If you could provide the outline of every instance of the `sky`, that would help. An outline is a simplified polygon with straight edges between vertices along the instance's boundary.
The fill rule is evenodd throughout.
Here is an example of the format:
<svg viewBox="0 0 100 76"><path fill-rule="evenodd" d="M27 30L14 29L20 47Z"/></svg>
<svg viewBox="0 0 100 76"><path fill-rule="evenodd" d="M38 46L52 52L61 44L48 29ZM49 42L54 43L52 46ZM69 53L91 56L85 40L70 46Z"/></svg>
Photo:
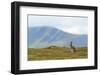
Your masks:
<svg viewBox="0 0 100 76"><path fill-rule="evenodd" d="M47 15L28 15L28 25L29 29L31 27L43 26L47 26L57 28L65 32L67 32L75 34L88 34L88 17L84 17L70 16L55 16L51 15L53 16Z"/></svg>

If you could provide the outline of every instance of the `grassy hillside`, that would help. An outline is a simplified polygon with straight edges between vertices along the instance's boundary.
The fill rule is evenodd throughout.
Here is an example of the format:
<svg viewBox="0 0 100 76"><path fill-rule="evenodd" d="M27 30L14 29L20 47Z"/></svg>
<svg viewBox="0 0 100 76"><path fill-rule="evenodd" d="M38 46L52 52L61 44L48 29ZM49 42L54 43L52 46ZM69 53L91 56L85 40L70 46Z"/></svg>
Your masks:
<svg viewBox="0 0 100 76"><path fill-rule="evenodd" d="M71 53L69 50L71 49L67 48L61 47L56 47L52 46L52 47L37 49L32 48L28 48L28 61L41 60L51 60L64 59L77 59L81 58L79 59L86 58L88 57L87 52L87 48L76 48L76 52L75 53Z"/></svg>

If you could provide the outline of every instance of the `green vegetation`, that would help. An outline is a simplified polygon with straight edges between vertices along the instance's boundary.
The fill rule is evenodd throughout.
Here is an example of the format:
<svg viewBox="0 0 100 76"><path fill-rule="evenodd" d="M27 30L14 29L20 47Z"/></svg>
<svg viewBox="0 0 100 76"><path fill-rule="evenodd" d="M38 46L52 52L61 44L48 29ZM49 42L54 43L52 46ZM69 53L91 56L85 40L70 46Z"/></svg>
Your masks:
<svg viewBox="0 0 100 76"><path fill-rule="evenodd" d="M33 48L28 48L28 61L41 60L55 60L59 59L57 60L66 59L81 59L89 57L88 56L87 48L86 47L80 48L76 48L76 52L72 53L71 53L69 48L64 47L60 47L52 46L50 47L37 49Z"/></svg>

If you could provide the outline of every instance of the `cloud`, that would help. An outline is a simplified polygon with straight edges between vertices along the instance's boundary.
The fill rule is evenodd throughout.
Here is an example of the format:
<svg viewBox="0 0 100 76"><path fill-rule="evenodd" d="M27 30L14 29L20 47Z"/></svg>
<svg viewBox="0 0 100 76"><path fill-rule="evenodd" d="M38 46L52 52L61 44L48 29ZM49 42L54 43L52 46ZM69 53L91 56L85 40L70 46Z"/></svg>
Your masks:
<svg viewBox="0 0 100 76"><path fill-rule="evenodd" d="M44 26L49 26L57 28L63 31L75 34L87 34L88 32L88 18L86 17L63 17L59 16L61 17L57 16L44 16L40 15L42 16L38 15L40 16L36 15L29 15L28 18L28 25L29 27Z"/></svg>
<svg viewBox="0 0 100 76"><path fill-rule="evenodd" d="M63 29L63 31L76 34L83 34L80 29L76 27L71 27L73 28L67 28Z"/></svg>

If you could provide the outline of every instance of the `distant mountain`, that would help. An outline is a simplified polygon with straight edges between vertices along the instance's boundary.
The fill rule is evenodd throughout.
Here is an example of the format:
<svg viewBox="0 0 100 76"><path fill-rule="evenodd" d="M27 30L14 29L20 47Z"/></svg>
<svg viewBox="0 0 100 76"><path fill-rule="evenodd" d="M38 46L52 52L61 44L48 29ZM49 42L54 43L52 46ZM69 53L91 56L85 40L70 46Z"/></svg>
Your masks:
<svg viewBox="0 0 100 76"><path fill-rule="evenodd" d="M79 47L87 47L87 40L88 36L86 35L78 35L65 32L56 28L44 26L40 27L32 27L28 29L28 47L31 48L42 48L52 46L53 46L68 47L71 41L72 41L74 46Z"/></svg>

